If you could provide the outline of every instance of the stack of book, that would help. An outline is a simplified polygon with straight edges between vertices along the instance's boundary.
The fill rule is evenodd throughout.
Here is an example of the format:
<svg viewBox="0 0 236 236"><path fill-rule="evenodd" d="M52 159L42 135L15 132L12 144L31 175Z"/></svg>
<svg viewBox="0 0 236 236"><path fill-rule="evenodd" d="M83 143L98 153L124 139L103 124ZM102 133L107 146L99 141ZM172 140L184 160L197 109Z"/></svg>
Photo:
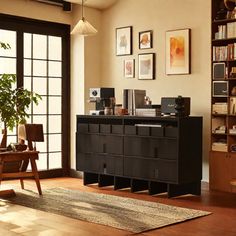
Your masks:
<svg viewBox="0 0 236 236"><path fill-rule="evenodd" d="M227 23L227 38L235 38L236 36L236 22L231 22Z"/></svg>
<svg viewBox="0 0 236 236"><path fill-rule="evenodd" d="M227 143L226 142L222 142L218 141L220 142L213 142L212 145L212 151L218 151L227 152Z"/></svg>

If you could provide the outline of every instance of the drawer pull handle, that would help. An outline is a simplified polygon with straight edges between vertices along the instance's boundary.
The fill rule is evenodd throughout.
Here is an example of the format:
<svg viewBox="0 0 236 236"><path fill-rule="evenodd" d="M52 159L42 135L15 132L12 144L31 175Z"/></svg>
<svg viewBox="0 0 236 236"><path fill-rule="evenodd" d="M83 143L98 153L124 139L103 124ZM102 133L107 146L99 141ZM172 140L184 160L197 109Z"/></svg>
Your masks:
<svg viewBox="0 0 236 236"><path fill-rule="evenodd" d="M107 172L107 167L105 162L103 165L103 173L106 174Z"/></svg>

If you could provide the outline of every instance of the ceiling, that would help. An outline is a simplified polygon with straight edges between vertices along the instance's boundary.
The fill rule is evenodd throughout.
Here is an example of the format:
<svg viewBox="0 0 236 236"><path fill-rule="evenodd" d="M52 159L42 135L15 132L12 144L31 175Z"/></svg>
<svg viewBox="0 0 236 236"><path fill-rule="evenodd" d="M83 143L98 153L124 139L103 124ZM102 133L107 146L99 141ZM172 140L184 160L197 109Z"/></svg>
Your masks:
<svg viewBox="0 0 236 236"><path fill-rule="evenodd" d="M116 0L84 0L84 5L90 7L98 9L105 9L109 7L114 4L114 3L118 1ZM74 3L81 4L82 0L65 0L72 3Z"/></svg>

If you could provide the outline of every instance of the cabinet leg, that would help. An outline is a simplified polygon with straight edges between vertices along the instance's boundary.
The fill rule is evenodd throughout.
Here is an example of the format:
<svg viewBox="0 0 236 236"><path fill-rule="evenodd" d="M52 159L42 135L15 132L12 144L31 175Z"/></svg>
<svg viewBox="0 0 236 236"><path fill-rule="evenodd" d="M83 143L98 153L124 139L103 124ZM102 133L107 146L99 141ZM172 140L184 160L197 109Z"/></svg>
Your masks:
<svg viewBox="0 0 236 236"><path fill-rule="evenodd" d="M103 175L99 175L99 179L98 186L101 187L109 186L114 185L114 176Z"/></svg>
<svg viewBox="0 0 236 236"><path fill-rule="evenodd" d="M131 192L135 192L149 189L148 182L148 181L143 180L131 179Z"/></svg>
<svg viewBox="0 0 236 236"><path fill-rule="evenodd" d="M175 197L181 195L188 194L201 195L201 181L197 181L199 182L196 182L184 184L177 185L173 184L168 184L168 197Z"/></svg>
<svg viewBox="0 0 236 236"><path fill-rule="evenodd" d="M85 172L84 171L83 180L83 184L85 185L89 184L98 183L98 174L91 173Z"/></svg>
<svg viewBox="0 0 236 236"><path fill-rule="evenodd" d="M114 182L114 190L122 189L123 188L127 188L131 186L131 180L128 178L119 177L115 177Z"/></svg>
<svg viewBox="0 0 236 236"><path fill-rule="evenodd" d="M159 194L160 193L167 192L167 185L166 183L156 182L150 181L149 184L149 195Z"/></svg>

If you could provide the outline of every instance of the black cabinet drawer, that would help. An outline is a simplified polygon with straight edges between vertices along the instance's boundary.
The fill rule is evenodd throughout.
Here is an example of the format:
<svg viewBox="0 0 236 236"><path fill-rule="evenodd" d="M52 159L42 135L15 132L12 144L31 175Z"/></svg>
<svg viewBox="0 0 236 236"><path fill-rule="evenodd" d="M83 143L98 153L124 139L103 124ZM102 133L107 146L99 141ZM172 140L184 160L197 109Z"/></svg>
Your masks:
<svg viewBox="0 0 236 236"><path fill-rule="evenodd" d="M155 157L157 157L161 159L165 159L176 160L178 159L179 152L178 151L178 141L175 139L159 139L158 142L158 146L156 140L152 139L152 148L157 148L156 155Z"/></svg>
<svg viewBox="0 0 236 236"><path fill-rule="evenodd" d="M103 172L104 174L119 175L123 175L123 156L119 156L111 155L108 154L104 160L104 162L102 164Z"/></svg>
<svg viewBox="0 0 236 236"><path fill-rule="evenodd" d="M83 134L77 133L76 138L76 150L81 153L105 153L116 154L120 155L123 154L123 137L121 136L104 135L100 134Z"/></svg>
<svg viewBox="0 0 236 236"><path fill-rule="evenodd" d="M96 173L100 173L102 171L101 168L101 164L99 164L103 162L103 157L98 157L91 154L77 153L76 168L77 170L82 171Z"/></svg>
<svg viewBox="0 0 236 236"><path fill-rule="evenodd" d="M178 183L178 167L176 162L174 161L156 160L150 159L146 159L131 157L124 157L124 174L126 177L143 178L141 179L152 180L169 182L173 183L174 182Z"/></svg>
<svg viewBox="0 0 236 236"><path fill-rule="evenodd" d="M150 127L139 127L138 125L137 129L138 131L138 135L145 136L149 136L150 134Z"/></svg>
<svg viewBox="0 0 236 236"><path fill-rule="evenodd" d="M96 152L101 152L102 148L100 142L100 136L95 134L83 134L77 133L76 139L76 143L77 151L83 153L93 152L98 153Z"/></svg>
<svg viewBox="0 0 236 236"><path fill-rule="evenodd" d="M131 156L145 156L147 157L152 156L151 143L149 138L145 138L134 136L130 137L126 136L125 138L124 136L124 155Z"/></svg>
<svg viewBox="0 0 236 236"><path fill-rule="evenodd" d="M123 154L123 137L121 136L107 136L104 138L103 145L102 143L103 147L105 144L105 148L104 152L111 154L121 154L119 155Z"/></svg>
<svg viewBox="0 0 236 236"><path fill-rule="evenodd" d="M111 125L109 124L100 124L100 133L109 133L107 134L111 133Z"/></svg>
<svg viewBox="0 0 236 236"><path fill-rule="evenodd" d="M132 136L128 137L124 137L124 155L131 156L150 157L154 158L169 159L177 159L178 157L178 143L176 139L153 138L147 137L137 137Z"/></svg>
<svg viewBox="0 0 236 236"><path fill-rule="evenodd" d="M88 133L88 124L78 124L77 127L77 132L80 133Z"/></svg>
<svg viewBox="0 0 236 236"><path fill-rule="evenodd" d="M165 136L168 137L178 137L178 128L176 127L165 127Z"/></svg>
<svg viewBox="0 0 236 236"><path fill-rule="evenodd" d="M112 125L112 133L115 134L123 134L123 125Z"/></svg>
<svg viewBox="0 0 236 236"><path fill-rule="evenodd" d="M99 133L99 124L89 124L89 132L92 133Z"/></svg>
<svg viewBox="0 0 236 236"><path fill-rule="evenodd" d="M91 154L77 153L76 168L76 170L88 172L92 172L96 173L105 174L119 175L123 175L123 157L121 156L110 155L104 154Z"/></svg>
<svg viewBox="0 0 236 236"><path fill-rule="evenodd" d="M125 134L128 135L136 135L137 133L137 127L136 126L126 125L125 126Z"/></svg>
<svg viewBox="0 0 236 236"><path fill-rule="evenodd" d="M151 136L158 137L163 137L164 135L164 128L162 127L151 127Z"/></svg>

